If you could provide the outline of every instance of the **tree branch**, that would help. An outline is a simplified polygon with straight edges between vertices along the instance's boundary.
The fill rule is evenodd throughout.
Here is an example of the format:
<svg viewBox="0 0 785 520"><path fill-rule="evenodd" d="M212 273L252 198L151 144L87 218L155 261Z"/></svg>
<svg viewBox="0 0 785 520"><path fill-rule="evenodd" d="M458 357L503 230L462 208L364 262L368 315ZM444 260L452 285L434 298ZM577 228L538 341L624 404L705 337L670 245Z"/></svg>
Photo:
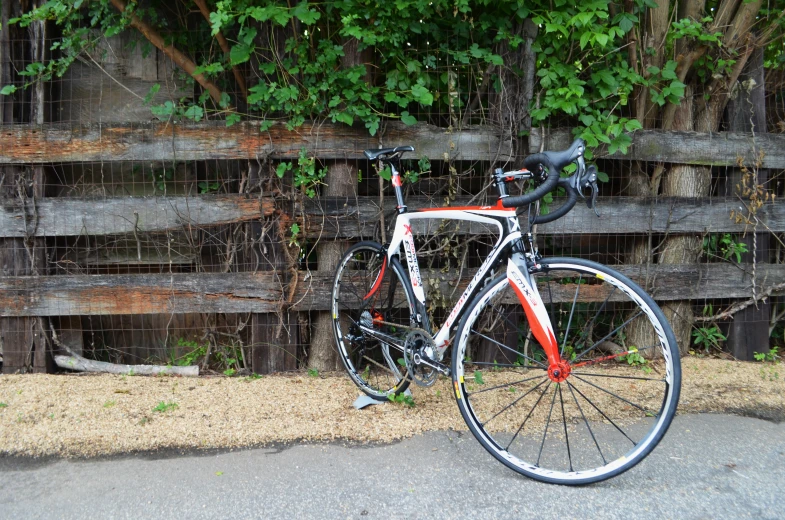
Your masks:
<svg viewBox="0 0 785 520"><path fill-rule="evenodd" d="M232 65L232 70L236 81L245 100L247 100L248 95L245 80L241 72L238 67ZM230 52L230 47L227 40L220 30L215 36L225 56L229 56ZM208 23L210 23L210 12L204 0L193 0L198 7L201 13Z"/></svg>
<svg viewBox="0 0 785 520"><path fill-rule="evenodd" d="M156 47L159 49L192 77L204 88L209 92L212 99L218 104L221 102L222 92L219 88L202 74L195 74L196 64L171 44L167 45L162 37L158 34L156 30L143 21L134 14L129 14L130 25L137 30ZM126 9L126 3L122 0L111 0L112 5L121 12L124 13Z"/></svg>

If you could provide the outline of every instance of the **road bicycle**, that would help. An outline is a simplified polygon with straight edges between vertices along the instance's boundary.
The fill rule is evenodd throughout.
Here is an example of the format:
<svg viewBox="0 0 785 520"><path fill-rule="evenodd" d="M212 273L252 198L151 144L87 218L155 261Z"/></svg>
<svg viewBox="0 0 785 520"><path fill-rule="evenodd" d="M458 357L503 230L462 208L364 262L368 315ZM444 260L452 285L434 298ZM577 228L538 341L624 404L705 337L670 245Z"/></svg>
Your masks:
<svg viewBox="0 0 785 520"><path fill-rule="evenodd" d="M415 151L409 146L364 151L367 158L389 168L397 202L394 231L388 245L366 240L350 247L339 263L332 288L331 308L338 353L349 375L362 391L376 400L386 400L405 391L412 381L421 386L432 386L440 376L451 377L455 399L468 428L487 451L512 470L545 483L586 484L617 476L645 458L664 436L674 416L680 392L681 373L678 344L664 315L653 299L627 277L597 262L575 258L543 258L533 243L532 225L557 220L572 209L580 196L594 210L598 191L596 167L584 163L585 143L578 138L566 151L537 153L524 159L524 169L512 171L495 170L491 178L499 196L495 205L408 210L397 165L403 153ZM495 232L495 243L439 328L432 328L412 227L418 219L459 220L484 225ZM535 203L560 186L566 191L566 202L548 214L539 214ZM507 193L515 182L527 180L536 186L530 193L514 196ZM517 210L528 208L527 229L523 233ZM562 169L575 163L575 174L562 178ZM449 366L444 358L448 347L453 348Z"/></svg>

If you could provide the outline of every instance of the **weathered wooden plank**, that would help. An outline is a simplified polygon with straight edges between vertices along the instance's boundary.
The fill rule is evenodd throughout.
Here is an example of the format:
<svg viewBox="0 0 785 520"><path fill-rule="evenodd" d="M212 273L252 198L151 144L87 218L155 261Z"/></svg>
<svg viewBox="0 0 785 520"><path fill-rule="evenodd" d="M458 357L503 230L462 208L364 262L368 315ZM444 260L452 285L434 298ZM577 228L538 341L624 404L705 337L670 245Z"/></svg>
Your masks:
<svg viewBox="0 0 785 520"><path fill-rule="evenodd" d="M658 301L680 300L689 299L696 300L726 298L751 298L752 280L748 270L742 270L740 266L723 263L712 264L652 265L647 272L646 265L631 265L613 266L614 269L627 276L643 287L648 287L648 291ZM295 301L300 301L299 307L307 309L321 309L329 307L332 278L316 275L307 281L307 290L301 288ZM438 271L424 270L422 274L426 289L437 282L440 286L440 292L444 295L453 294L455 299L459 297L473 275L474 270L467 270L455 289L455 274L445 274ZM757 287L766 287L785 282L785 270L780 266L760 264L757 267ZM551 287L553 301L570 302L575 295L575 285L570 284L555 286ZM579 300L584 301L603 301L607 294L595 294L584 290Z"/></svg>
<svg viewBox="0 0 785 520"><path fill-rule="evenodd" d="M737 199L708 198L704 199L610 197L599 199L597 205L600 215L599 219L584 203L578 203L572 211L558 221L538 226L538 234L602 234L655 232L662 233L745 232L745 227L730 218L731 211L740 211L741 205ZM309 218L305 230L308 236L319 236L323 238L372 236L379 220L378 198L353 198L347 199L324 199L306 202L305 211ZM776 200L766 204L760 209L758 216L772 231L785 231L785 201ZM412 231L420 234L436 232L442 221L438 220L415 220ZM488 233L489 227L485 224L467 223L458 228L459 233ZM425 197L411 197L406 201L410 209L432 207L434 201ZM394 200L385 200L385 211L392 212L395 204ZM468 200L456 200L456 207L465 204ZM557 198L553 204L554 208L562 203ZM520 223L525 226L525 216Z"/></svg>
<svg viewBox="0 0 785 520"><path fill-rule="evenodd" d="M736 166L739 157L744 158L746 164L753 164L759 152L763 152L763 168L785 169L785 135L755 133L754 140L751 132L726 132L708 133L650 130L640 130L631 134L632 144L625 155L621 153L608 154L605 146L599 147L593 150L595 157L673 163L722 166ZM544 150L565 150L573 140L572 130L567 128L547 129L543 133L538 129L533 129L530 141L530 150L539 151L544 136Z"/></svg>
<svg viewBox="0 0 785 520"><path fill-rule="evenodd" d="M192 313L227 312L275 312L281 309L282 287L278 278L271 273L190 273L166 275L101 275L26 277L0 277L0 316L40 316Z"/></svg>
<svg viewBox="0 0 785 520"><path fill-rule="evenodd" d="M231 313L252 312L256 313L275 312L281 309L283 294L279 278L274 272L252 273L209 273L146 275L101 275L26 277L0 277L0 317L176 313L210 312ZM747 298L751 296L751 275L736 264L719 263L686 265L651 265L648 274L645 265L617 266L618 270L643 285L647 285L657 300L733 298ZM328 310L332 280L331 274L312 273L310 277L301 274L295 297L294 311ZM785 270L779 265L760 264L757 268L757 286L764 287L785 282ZM427 285L438 279L443 294L452 294L455 274L449 275L427 271L422 274ZM574 286L565 285L553 289L554 301L570 301L574 294ZM456 298L472 275L472 271L466 271L455 294Z"/></svg>
<svg viewBox="0 0 785 520"><path fill-rule="evenodd" d="M322 159L361 159L363 149L378 147L378 139L367 134L367 130L338 124L305 124L294 130L288 130L284 123L277 123L265 131L260 131L258 123L249 122L227 127L221 121L196 124L151 123L141 124L100 124L28 126L24 125L5 127L0 130L0 164L108 161L185 161L215 159L255 159L264 155L277 159L297 159L302 148ZM486 127L472 127L459 132L452 132L430 125L422 124L407 126L401 123L388 123L385 132L385 142L414 145L417 151L412 157L427 156L432 159L478 160L505 159L511 155L509 144L501 140L493 129Z"/></svg>
<svg viewBox="0 0 785 520"><path fill-rule="evenodd" d="M32 222L37 222L35 236L65 236L98 235L162 231L190 226L218 225L252 220L271 215L275 209L273 199L268 197L260 198L241 195L204 195L197 197L136 197L81 199L64 198L39 200L36 204L37 217L31 213L33 209L31 203L25 206L28 213L26 220L21 202L15 199L4 199L0 201L0 237L25 237L25 221L32 231Z"/></svg>
<svg viewBox="0 0 785 520"><path fill-rule="evenodd" d="M178 229L184 226L204 227L253 220L271 215L275 210L274 199L266 197L261 199L242 195L203 195L198 197L133 197L94 199L42 199L36 203L37 221L35 236L70 236L120 234L138 232L151 232ZM598 199L599 218L581 202L569 214L555 222L539 226L540 234L597 234L663 232L675 233L744 232L744 227L730 218L731 211L740 211L740 201L730 198L712 198L708 199L608 197ZM310 238L341 239L373 235L380 213L376 197L326 197L318 200L310 200L295 209L297 216L304 211L307 216L305 233ZM21 238L25 236L23 206L18 200L4 199L0 201L0 238ZM757 215L773 232L785 232L785 201L777 199L764 205ZM441 220L422 220L415 223L413 230L418 233L435 232ZM435 201L426 197L411 197L406 201L412 209L432 207ZM459 229L460 233L487 233L487 226L476 224L467 225ZM29 203L27 224L31 231L36 218ZM385 200L385 211L393 213L395 201L389 197ZM466 204L467 198L455 201L456 206ZM561 203L557 198L554 207Z"/></svg>

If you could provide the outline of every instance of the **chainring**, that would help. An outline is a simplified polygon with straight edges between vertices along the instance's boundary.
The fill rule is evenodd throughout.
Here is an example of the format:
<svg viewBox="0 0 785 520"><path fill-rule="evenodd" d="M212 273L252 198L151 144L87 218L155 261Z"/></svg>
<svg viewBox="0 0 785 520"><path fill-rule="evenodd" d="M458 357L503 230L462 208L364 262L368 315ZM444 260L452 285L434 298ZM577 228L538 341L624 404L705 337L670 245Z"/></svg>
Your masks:
<svg viewBox="0 0 785 520"><path fill-rule="evenodd" d="M439 371L425 363L423 363L423 359L433 361L436 354L436 349L432 337L425 331L421 329L416 329L410 331L406 336L403 355L409 378L418 385L428 387L433 385L436 381L439 375Z"/></svg>

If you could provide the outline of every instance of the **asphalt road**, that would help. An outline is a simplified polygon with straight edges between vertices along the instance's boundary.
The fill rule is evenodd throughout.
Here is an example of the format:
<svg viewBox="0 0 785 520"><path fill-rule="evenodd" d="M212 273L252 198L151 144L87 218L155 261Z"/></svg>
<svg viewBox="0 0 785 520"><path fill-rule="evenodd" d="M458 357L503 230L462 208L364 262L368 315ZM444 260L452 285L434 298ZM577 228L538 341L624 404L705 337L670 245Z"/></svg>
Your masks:
<svg viewBox="0 0 785 520"><path fill-rule="evenodd" d="M785 480L785 425L734 416L697 415L677 417L662 444L645 460L630 471L608 482L577 488L541 484L512 473L485 452L469 433L443 432L428 434L387 446L305 445L204 454L171 453L86 461L40 460L0 458L0 518L347 518L366 519L389 518L506 518L701 519L730 518L785 519L782 485Z"/></svg>

